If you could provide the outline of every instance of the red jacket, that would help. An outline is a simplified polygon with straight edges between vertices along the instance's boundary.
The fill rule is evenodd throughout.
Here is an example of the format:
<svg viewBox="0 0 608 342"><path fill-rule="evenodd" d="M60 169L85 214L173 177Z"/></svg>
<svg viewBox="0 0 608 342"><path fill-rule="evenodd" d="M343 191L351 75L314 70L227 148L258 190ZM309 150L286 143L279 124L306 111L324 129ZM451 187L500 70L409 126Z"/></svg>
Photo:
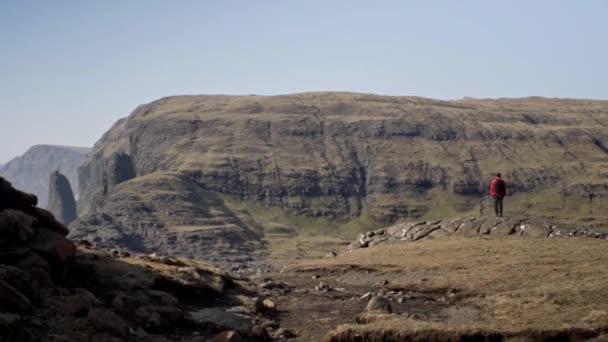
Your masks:
<svg viewBox="0 0 608 342"><path fill-rule="evenodd" d="M491 183L490 189L490 193L492 197L502 197L506 196L507 192L506 187L506 183L500 178L494 178L492 182ZM502 182L502 188L500 185L496 186L498 182Z"/></svg>

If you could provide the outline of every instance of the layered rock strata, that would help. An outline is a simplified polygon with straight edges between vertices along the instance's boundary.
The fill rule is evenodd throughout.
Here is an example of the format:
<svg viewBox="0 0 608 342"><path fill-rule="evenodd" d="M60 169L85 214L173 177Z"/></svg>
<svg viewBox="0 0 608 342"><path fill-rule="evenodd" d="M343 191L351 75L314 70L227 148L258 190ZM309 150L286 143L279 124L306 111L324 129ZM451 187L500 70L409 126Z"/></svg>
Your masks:
<svg viewBox="0 0 608 342"><path fill-rule="evenodd" d="M369 247L385 243L401 241L414 241L453 235L472 236L479 235L502 236L543 237L582 237L600 239L608 239L608 233L600 231L595 231L579 227L572 227L551 223L546 220L527 217L462 217L439 220L410 221L397 224L387 228L370 231L362 234L348 246L349 250Z"/></svg>

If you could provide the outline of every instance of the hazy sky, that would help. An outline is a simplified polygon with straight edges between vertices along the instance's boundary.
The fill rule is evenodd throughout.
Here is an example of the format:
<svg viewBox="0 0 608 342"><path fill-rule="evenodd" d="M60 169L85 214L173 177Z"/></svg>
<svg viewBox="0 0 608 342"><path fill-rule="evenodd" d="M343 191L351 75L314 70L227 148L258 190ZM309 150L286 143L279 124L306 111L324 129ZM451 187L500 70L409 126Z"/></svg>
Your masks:
<svg viewBox="0 0 608 342"><path fill-rule="evenodd" d="M169 95L182 94L279 94L305 91L342 90L397 95L413 95L449 99L466 96L483 97L515 97L535 95L555 97L608 98L608 1L486 1L371 1L284 1L203 1L135 1L46 1L0 0L0 163L22 153L31 145L44 143L90 146L119 118L127 115L136 105Z"/></svg>

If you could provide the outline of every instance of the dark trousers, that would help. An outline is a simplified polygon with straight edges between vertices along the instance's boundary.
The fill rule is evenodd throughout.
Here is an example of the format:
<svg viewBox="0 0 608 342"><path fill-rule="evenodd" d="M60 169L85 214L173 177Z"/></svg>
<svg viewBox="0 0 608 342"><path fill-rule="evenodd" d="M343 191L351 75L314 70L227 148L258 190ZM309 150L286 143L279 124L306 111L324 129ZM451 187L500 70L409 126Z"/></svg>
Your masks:
<svg viewBox="0 0 608 342"><path fill-rule="evenodd" d="M497 197L493 197L494 201L494 207L495 213L497 217L502 217L503 215L503 197L495 196Z"/></svg>

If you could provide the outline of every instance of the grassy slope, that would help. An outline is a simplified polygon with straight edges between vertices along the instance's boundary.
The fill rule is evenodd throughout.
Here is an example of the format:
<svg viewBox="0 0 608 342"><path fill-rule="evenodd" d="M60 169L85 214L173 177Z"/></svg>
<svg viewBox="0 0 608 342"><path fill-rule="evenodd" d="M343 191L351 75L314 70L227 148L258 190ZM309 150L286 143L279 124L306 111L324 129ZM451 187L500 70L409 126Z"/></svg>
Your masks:
<svg viewBox="0 0 608 342"><path fill-rule="evenodd" d="M269 207L254 201L241 201L229 196L221 195L226 205L240 215L243 221L251 220L249 226L260 227L269 243L270 256L277 259L294 257L300 259L323 257L329 250L340 251L360 233L378 228L385 228L388 224L375 220L364 207L362 215L347 221L333 221L321 218L291 215L276 207ZM599 230L608 230L608 217L601 212L602 200L597 198L591 205L588 201L571 198L565 199L555 192L520 194L508 197L505 201L505 213L510 216L519 215L548 218L554 221L577 226L586 226ZM480 199L456 195L444 191L435 190L416 196L391 195L379 196L372 199L379 203L383 201L390 203L398 202L414 208L422 203L433 203L429 210L419 218L428 220L459 216L480 215L480 208L483 215L493 215L492 202L489 198L480 203Z"/></svg>

